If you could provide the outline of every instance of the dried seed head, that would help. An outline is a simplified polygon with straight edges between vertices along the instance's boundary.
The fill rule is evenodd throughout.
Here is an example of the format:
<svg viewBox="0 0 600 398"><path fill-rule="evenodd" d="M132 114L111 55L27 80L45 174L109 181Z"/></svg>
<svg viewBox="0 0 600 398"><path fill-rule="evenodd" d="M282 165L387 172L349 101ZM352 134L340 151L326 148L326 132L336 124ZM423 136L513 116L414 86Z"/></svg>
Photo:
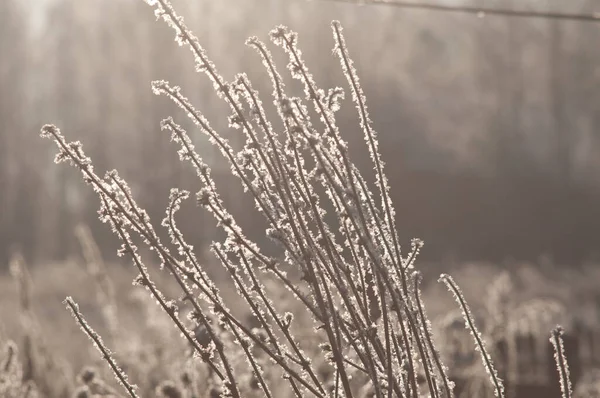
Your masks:
<svg viewBox="0 0 600 398"><path fill-rule="evenodd" d="M194 330L194 336L197 341L202 348L207 349L209 346L212 340L210 333L204 325L198 325Z"/></svg>
<svg viewBox="0 0 600 398"><path fill-rule="evenodd" d="M97 375L97 371L95 368L91 367L85 367L80 373L78 377L80 381L86 385L90 383L95 379Z"/></svg>
<svg viewBox="0 0 600 398"><path fill-rule="evenodd" d="M171 381L164 381L158 386L156 390L158 395L165 398L183 398L183 394L180 388Z"/></svg>
<svg viewBox="0 0 600 398"><path fill-rule="evenodd" d="M182 372L180 379L185 388L189 388L192 384L193 381L192 376L190 372L186 370L187 371Z"/></svg>
<svg viewBox="0 0 600 398"><path fill-rule="evenodd" d="M2 373L7 373L11 372L16 362L17 348L16 344L12 341L7 341L5 349L6 353L4 362L2 364Z"/></svg>
<svg viewBox="0 0 600 398"><path fill-rule="evenodd" d="M77 387L73 393L72 398L91 398L92 396L91 392L88 386L85 385Z"/></svg>

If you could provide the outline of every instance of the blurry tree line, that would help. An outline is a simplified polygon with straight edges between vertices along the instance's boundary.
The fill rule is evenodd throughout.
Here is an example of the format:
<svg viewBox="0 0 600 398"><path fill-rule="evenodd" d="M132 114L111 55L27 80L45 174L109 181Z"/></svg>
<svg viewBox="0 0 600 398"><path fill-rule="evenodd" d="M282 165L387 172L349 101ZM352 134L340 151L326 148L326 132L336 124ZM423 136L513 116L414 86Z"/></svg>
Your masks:
<svg viewBox="0 0 600 398"><path fill-rule="evenodd" d="M378 129L404 239L417 236L426 240L425 256L494 259L510 256L530 258L546 252L573 263L592 253L600 241L599 183L600 179L600 62L600 24L561 21L468 16L303 0L173 0L227 80L240 70L248 73L268 105L272 87L257 55L243 43L250 34L268 42L268 31L278 24L285 24L299 32L299 44L319 84L326 88L344 84L337 60L332 55L331 19L341 20ZM0 0L0 265L17 249L34 261L59 261L78 251L73 231L77 224L88 224L107 256L114 252L115 240L95 216L100 202L72 168L52 166L55 148L37 137L43 123L56 123L70 139L80 139L100 174L115 167L126 178L157 224L162 219L171 186L197 191L198 186L190 166L178 162L175 146L158 125L169 114L192 133L200 153L211 164L227 203L260 242L264 226L218 153L173 104L151 93L150 80L165 79L183 87L183 92L235 146L240 133L227 128L227 112L204 77L195 72L191 54L174 44L172 31L156 21L150 8L140 0ZM371 166L349 95L338 118L355 160L367 170ZM217 236L212 218L190 204L182 212L182 228L200 248ZM560 11L594 11L593 1L473 0L469 3L512 8L536 7ZM274 50L283 74L285 58Z"/></svg>

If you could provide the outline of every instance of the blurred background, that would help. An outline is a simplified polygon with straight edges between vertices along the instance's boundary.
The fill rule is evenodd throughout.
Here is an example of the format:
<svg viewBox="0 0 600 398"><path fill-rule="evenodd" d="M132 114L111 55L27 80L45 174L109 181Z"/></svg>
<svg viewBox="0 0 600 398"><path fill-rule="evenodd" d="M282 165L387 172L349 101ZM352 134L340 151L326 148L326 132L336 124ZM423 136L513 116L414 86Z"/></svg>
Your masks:
<svg viewBox="0 0 600 398"><path fill-rule="evenodd" d="M399 234L406 247L414 236L426 241L418 265L425 275L424 296L437 335L463 396L488 396L476 390L488 382L455 304L443 286L434 282L441 272L450 272L465 292L502 373L512 384L510 397L555 397L559 391L548 338L550 329L560 322L568 329L567 349L573 381L585 386L584 370L594 371L591 383L600 391L600 73L600 23L451 13L314 0L171 0L226 80L246 71L272 113L271 84L257 54L243 44L250 35L269 42L268 31L282 23L299 33L299 46L318 84L325 89L347 85L333 50L330 20L340 19L369 104L395 201ZM68 397L83 365L92 363L113 379L60 301L72 294L94 327L106 336L147 396L163 380L177 377L177 360L162 360L183 343L146 295L131 288L134 269L116 262L117 238L96 219L100 201L73 167L53 165L56 145L38 136L42 124L55 123L69 140L81 140L99 175L114 168L128 181L139 204L148 210L158 233L172 186L196 192L200 186L190 165L178 162L177 149L159 123L170 115L190 132L197 150L210 166L225 203L250 238L269 251L263 220L221 156L170 100L152 95L150 81L164 79L182 87L182 91L235 148L243 145L242 133L228 128L228 110L204 75L195 72L191 52L174 44L173 33L142 0L0 0L0 335L17 340L26 359L23 378L33 380L46 397ZM590 14L600 11L598 0L430 0L434 4ZM212 217L190 202L181 209L178 223L210 274L220 267L205 248L221 237ZM343 137L349 142L351 157L367 177L373 178L372 168L349 90L337 117ZM286 59L279 48L270 47L290 90L302 96L302 87L287 76ZM168 298L180 295L172 279L150 267ZM515 355L506 352L506 341L494 334L498 325L513 332ZM105 314L107 296L121 315ZM287 293L275 282L276 298ZM237 297L224 283L225 297ZM315 333L306 322L310 342ZM288 300L292 311L299 304Z"/></svg>
<svg viewBox="0 0 600 398"><path fill-rule="evenodd" d="M597 259L600 244L600 23L466 15L304 0L173 1L226 79L241 71L247 72L270 106L271 87L258 57L243 41L252 34L267 42L269 30L282 23L299 32L299 44L319 84L325 88L346 85L332 52L331 19L340 19L364 86L390 178L402 239L422 238L426 243L422 258L433 261L479 261L536 260L542 256L572 267ZM52 165L56 147L38 136L43 123L55 123L70 140L81 140L100 174L115 167L131 185L141 205L145 206L157 224L162 219L171 186L196 191L199 186L189 165L178 162L175 147L159 126L160 120L171 115L190 130L200 153L212 167L228 205L251 236L261 243L265 226L223 160L178 109L166 99L152 95L150 81L163 78L184 88L184 93L234 145L241 134L227 128L227 112L205 77L195 72L190 52L174 45L172 32L161 22L156 22L150 7L140 0L0 0L0 269L13 252L22 252L29 262L62 261L79 252L74 233L76 225L88 225L104 256L113 257L118 242L96 218L99 201L73 168ZM595 12L594 0L450 0L438 2L525 10L577 12ZM349 96L338 114L343 135L350 143L353 159L369 174L370 162ZM218 237L212 218L190 204L180 222L198 248ZM279 62L284 59L279 49L271 47Z"/></svg>

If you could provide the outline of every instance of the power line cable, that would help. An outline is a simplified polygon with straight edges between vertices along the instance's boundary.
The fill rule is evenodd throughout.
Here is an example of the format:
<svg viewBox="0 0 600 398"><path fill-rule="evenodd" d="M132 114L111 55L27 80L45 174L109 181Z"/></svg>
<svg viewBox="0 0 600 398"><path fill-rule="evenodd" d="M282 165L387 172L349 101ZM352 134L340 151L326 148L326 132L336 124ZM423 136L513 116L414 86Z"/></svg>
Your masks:
<svg viewBox="0 0 600 398"><path fill-rule="evenodd" d="M472 14L481 17L488 15L492 15L527 18L553 19L560 20L571 20L583 22L600 22L600 12L588 13L569 13L517 10L495 8L468 6L454 6L430 3L419 3L396 0L320 0L323 1L329 1L341 3L348 3L360 5L383 5L392 6L409 9L432 10L437 11L468 14Z"/></svg>

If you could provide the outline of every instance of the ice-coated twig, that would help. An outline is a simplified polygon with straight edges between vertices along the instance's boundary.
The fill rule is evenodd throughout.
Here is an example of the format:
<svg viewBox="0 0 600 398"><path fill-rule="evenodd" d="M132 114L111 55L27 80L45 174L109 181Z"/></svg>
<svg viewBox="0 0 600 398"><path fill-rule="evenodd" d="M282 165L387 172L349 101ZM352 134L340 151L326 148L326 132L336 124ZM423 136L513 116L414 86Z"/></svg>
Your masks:
<svg viewBox="0 0 600 398"><path fill-rule="evenodd" d="M445 283L448 288L453 294L461 309L466 328L471 332L476 344L476 348L480 353L484 366L494 386L496 397L500 398L504 397L504 386L495 369L492 361L486 349L483 338L477 328L470 310L460 289L451 276L442 273L438 281Z"/></svg>
<svg viewBox="0 0 600 398"><path fill-rule="evenodd" d="M556 362L558 373L559 373L561 390L563 398L571 398L573 393L569 368L564 348L563 336L564 332L563 328L559 325L557 325L551 334L550 341L554 348L555 353L554 357Z"/></svg>
<svg viewBox="0 0 600 398"><path fill-rule="evenodd" d="M69 295L64 301L64 302L83 330L93 342L102 355L103 359L108 363L118 381L127 391L132 398L139 398L136 392L137 387L129 382L127 375L123 371L117 364L111 352L104 344L101 338L87 322L80 311L77 303Z"/></svg>

